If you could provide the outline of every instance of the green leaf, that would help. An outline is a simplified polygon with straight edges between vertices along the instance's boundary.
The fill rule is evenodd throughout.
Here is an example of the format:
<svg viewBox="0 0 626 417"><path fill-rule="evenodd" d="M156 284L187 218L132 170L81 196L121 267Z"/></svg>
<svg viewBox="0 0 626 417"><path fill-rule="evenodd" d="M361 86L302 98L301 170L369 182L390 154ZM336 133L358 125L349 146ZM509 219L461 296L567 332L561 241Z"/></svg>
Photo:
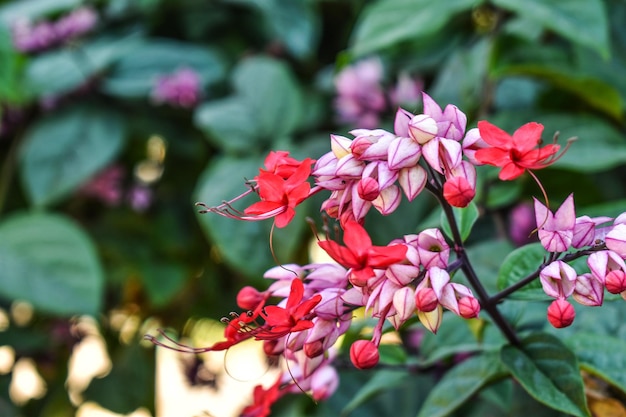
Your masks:
<svg viewBox="0 0 626 417"><path fill-rule="evenodd" d="M37 309L59 315L88 314L94 315L100 311L103 291L103 272L91 239L74 223L63 216L41 213L26 213L15 215L0 223L0 294L8 298L25 300L31 303Z"/></svg>
<svg viewBox="0 0 626 417"><path fill-rule="evenodd" d="M472 261L476 274L489 294L497 292L498 288L497 284L498 272L501 266L503 260L514 248L509 241L500 239L496 240L487 240L470 246L466 248L467 255Z"/></svg>
<svg viewBox="0 0 626 417"><path fill-rule="evenodd" d="M504 260L498 274L498 288L502 290L518 282L523 278L536 271L545 260L548 253L539 242L520 247L509 254ZM510 295L508 298L522 300L547 300L548 298L542 289L540 281L538 278Z"/></svg>
<svg viewBox="0 0 626 417"><path fill-rule="evenodd" d="M443 417L448 415L460 406L486 385L506 376L507 372L501 363L496 353L491 352L472 357L462 362L447 372L430 393L420 411L417 417Z"/></svg>
<svg viewBox="0 0 626 417"><path fill-rule="evenodd" d="M27 18L35 20L43 15L55 13L73 8L83 3L82 0L22 0L18 1L13 1L0 7L0 23L12 24L17 19Z"/></svg>
<svg viewBox="0 0 626 417"><path fill-rule="evenodd" d="M132 49L137 40L136 36L131 35L119 37L103 37L76 47L59 49L44 53L31 59L26 70L26 81L30 92L35 95L45 97L58 95L69 92L87 83L96 75L111 65L128 51Z"/></svg>
<svg viewBox="0 0 626 417"><path fill-rule="evenodd" d="M607 15L602 0L572 0L564 1L542 0L529 0L522 2L515 0L493 0L494 4L505 9L512 11L529 20L534 21L574 42L594 49L604 57L608 58L610 52Z"/></svg>
<svg viewBox="0 0 626 417"><path fill-rule="evenodd" d="M9 31L0 26L0 61L3 65L0 65L0 102L5 103L18 103L23 101L24 91L22 83L21 69L23 61L20 56L16 53L12 45ZM0 106L0 119L2 116L2 109Z"/></svg>
<svg viewBox="0 0 626 417"><path fill-rule="evenodd" d="M534 399L556 410L580 417L589 417L583 383L575 356L567 347L554 336L546 334L534 334L522 341L522 349L509 345L503 347L501 351L501 360L515 378Z"/></svg>
<svg viewBox="0 0 626 417"><path fill-rule="evenodd" d="M479 216L478 208L474 202L470 202L468 206L464 208L452 207L454 215L462 240L465 241L471 233L472 228ZM452 239L453 238L450 225L444 212L442 210L441 217L441 223L442 229L447 236Z"/></svg>
<svg viewBox="0 0 626 417"><path fill-rule="evenodd" d="M234 71L232 81L236 94L228 98L204 104L197 109L195 115L195 124L208 134L209 139L222 149L232 152L243 152L250 153L262 146L282 140L296 129L304 119L304 106L302 94L291 72L284 63L265 57L257 57L244 60Z"/></svg>
<svg viewBox="0 0 626 417"><path fill-rule="evenodd" d="M451 18L478 5L482 1L472 0L449 0L444 2L440 1L420 0L380 0L364 9L358 22L353 37L352 45L354 55L365 55L394 45L402 41L410 40L431 35L442 29Z"/></svg>
<svg viewBox="0 0 626 417"><path fill-rule="evenodd" d="M276 265L269 248L270 231L273 223L272 219L261 221L247 221L228 219L212 213L198 214L198 219L204 231L228 264L236 270L250 277L260 278L267 269ZM229 200L246 191L245 178L251 178L258 174L258 170L262 163L261 157L236 158L226 156L213 161L200 176L194 194L195 201L203 201L211 205L219 205L222 201ZM277 259L286 261L292 258L299 249L298 244L306 225L304 221L305 206L301 205L296 209L297 213L292 223L282 229L275 229L273 233L273 246ZM258 200L255 195L237 202L236 208L242 210L250 204Z"/></svg>
<svg viewBox="0 0 626 417"><path fill-rule="evenodd" d="M341 412L341 416L346 416L356 409L358 407L372 398L387 390L391 390L403 384L409 375L406 371L396 370L382 370L375 373L373 377L364 385L359 390L346 405Z"/></svg>
<svg viewBox="0 0 626 417"><path fill-rule="evenodd" d="M204 87L222 78L225 73L225 66L223 60L213 49L188 43L164 39L152 39L135 43L115 65L109 75L104 79L102 87L107 93L121 97L144 97L150 94L156 80L160 76L172 73L181 68L190 68L198 74Z"/></svg>
<svg viewBox="0 0 626 417"><path fill-rule="evenodd" d="M186 281L187 276L186 269L182 265L171 262L159 261L154 261L150 262L146 262L141 265L142 269L142 281L151 302L156 307L160 307L166 305L182 288Z"/></svg>
<svg viewBox="0 0 626 417"><path fill-rule="evenodd" d="M109 108L79 103L63 109L57 113L52 113L38 120L27 133L20 161L22 179L28 195L35 206L47 205L56 201L74 190L113 160L124 144L125 134L124 120Z"/></svg>
<svg viewBox="0 0 626 417"><path fill-rule="evenodd" d="M465 353L477 351L483 348L480 344L478 344L468 325L468 321L453 314L446 313L443 317L443 321L436 335L429 332L425 332L419 348L420 358L420 365L427 366L437 363L459 353Z"/></svg>
<svg viewBox="0 0 626 417"><path fill-rule="evenodd" d="M593 374L609 383L626 395L626 357L623 352L626 352L626 341L607 335L602 335L587 333L577 333L566 339L565 343L575 354L580 362L581 368Z"/></svg>

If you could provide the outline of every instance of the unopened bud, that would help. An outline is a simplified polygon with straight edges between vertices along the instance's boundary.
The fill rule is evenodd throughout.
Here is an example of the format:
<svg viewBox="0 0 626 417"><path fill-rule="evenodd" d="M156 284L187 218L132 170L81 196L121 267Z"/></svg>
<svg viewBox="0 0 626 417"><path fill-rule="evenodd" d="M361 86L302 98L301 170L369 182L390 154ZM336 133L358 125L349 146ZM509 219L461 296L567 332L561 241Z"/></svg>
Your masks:
<svg viewBox="0 0 626 417"><path fill-rule="evenodd" d="M439 301L433 289L431 288L422 288L416 292L415 297L415 303L417 310L424 312L430 312L434 310L439 305Z"/></svg>
<svg viewBox="0 0 626 417"><path fill-rule="evenodd" d="M304 345L304 351L306 356L310 358L313 358L318 356L324 353L324 347L322 341L323 340L317 340L312 342L306 343Z"/></svg>
<svg viewBox="0 0 626 417"><path fill-rule="evenodd" d="M362 178L359 182L357 186L357 190L359 195L363 200L368 201L372 201L376 199L380 194L378 181L370 177L365 177L367 178Z"/></svg>
<svg viewBox="0 0 626 417"><path fill-rule="evenodd" d="M379 361L379 354L377 346L373 342L366 340L358 340L353 343L350 349L350 359L354 366L359 369L368 369L377 365Z"/></svg>
<svg viewBox="0 0 626 417"><path fill-rule="evenodd" d="M608 273L605 278L605 286L608 291L613 294L619 294L626 291L626 274L621 270L613 270Z"/></svg>
<svg viewBox="0 0 626 417"><path fill-rule="evenodd" d="M547 317L549 322L556 328L562 328L570 326L573 322L575 317L575 311L573 307L570 303L563 299L557 299L552 302L548 308L547 313Z"/></svg>
<svg viewBox="0 0 626 417"><path fill-rule="evenodd" d="M474 318L478 317L480 310L480 305L478 301L473 297L466 296L458 299L458 305L460 316L467 319Z"/></svg>
<svg viewBox="0 0 626 417"><path fill-rule="evenodd" d="M256 289L250 286L243 287L238 293L236 300L239 307L245 310L255 310L258 306L264 299L264 295Z"/></svg>
<svg viewBox="0 0 626 417"><path fill-rule="evenodd" d="M434 138L438 132L437 124L435 120L429 116L422 114L414 116L409 122L408 129L409 136L417 142L422 145L428 142Z"/></svg>

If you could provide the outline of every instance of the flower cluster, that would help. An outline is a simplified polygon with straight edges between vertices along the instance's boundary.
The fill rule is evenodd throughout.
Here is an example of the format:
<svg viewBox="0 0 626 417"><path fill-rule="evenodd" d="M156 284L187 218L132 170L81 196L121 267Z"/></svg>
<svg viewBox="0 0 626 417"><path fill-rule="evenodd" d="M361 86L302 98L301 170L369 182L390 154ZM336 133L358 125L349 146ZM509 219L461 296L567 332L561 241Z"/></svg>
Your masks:
<svg viewBox="0 0 626 417"><path fill-rule="evenodd" d="M318 239L318 244L337 264L283 265L268 270L265 277L274 281L265 292L247 286L238 293L237 302L243 312L228 319L223 341L206 348L182 350L194 352L225 349L250 338L262 341L266 355L283 355L289 370L272 387L255 389L254 404L246 408L242 416L266 416L272 403L287 392L309 391L315 399L327 398L337 386L337 375L332 366L337 339L349 329L354 309L361 309L375 321L369 340L358 340L350 346L350 360L359 369L371 368L379 362L379 347L385 328L399 328L414 316L433 334L439 329L445 309L463 318L476 318L483 308L490 314L509 338L515 339L497 310L468 263L454 218L447 217L453 231L450 244L439 229L431 228L393 240L384 246L374 245L364 226L366 214L372 208L387 216L395 211L403 193L410 202L426 189L434 195L449 215L454 207L466 207L476 195L476 165L489 164L500 168L500 180L512 180L527 172L538 181L533 171L550 165L564 153L556 143L540 147L543 126L533 122L522 126L512 136L486 121L480 121L477 128L466 131L467 117L455 105L448 105L442 109L428 94L423 94L423 113L413 114L400 108L396 114L393 132L380 129L357 129L350 132L353 138L331 135L331 150L317 159L296 160L284 151L271 152L265 159L265 166L248 184L249 190L214 208L199 202L203 210L239 220L254 221L273 218L275 227L283 228L293 221L298 204L324 190L331 192L320 208L331 218L336 219L343 232L343 244L330 238ZM557 327L568 325L571 306L565 299L571 295L585 305L600 305L604 286L611 292L625 294L626 214L617 219L609 229L597 229L607 218L575 217L573 199L571 195L555 214L540 202L535 202L538 238L549 253L549 259L530 279L539 277L547 294L557 300L549 307L548 318ZM587 254L591 273L579 275L566 262ZM234 207L243 197L256 195L260 199L242 210ZM472 289L454 280L458 268L466 275ZM276 305L267 304L270 299L281 299ZM571 248L581 251L564 254Z"/></svg>
<svg viewBox="0 0 626 417"><path fill-rule="evenodd" d="M566 299L571 296L579 303L586 306L601 306L604 298L604 289L613 294L620 294L626 300L626 265L624 261L626 257L626 213L619 216L609 227L597 227L614 219L607 217L591 218L587 216L576 217L573 195L569 195L557 211L553 213L539 201L535 200L535 212L538 234L541 244L551 255L551 262L540 271L540 279L544 292L549 296L555 299L548 308L548 320L554 327L561 328L571 325L575 317L575 309ZM580 274L571 266L559 258L560 254L572 249L581 249L583 255L586 248L590 250L587 260L588 272Z"/></svg>
<svg viewBox="0 0 626 417"><path fill-rule="evenodd" d="M183 67L170 74L164 75L156 79L151 94L152 100L156 103L166 103L175 107L190 108L194 107L199 101L201 97L201 90L202 86L201 79L198 73L191 68Z"/></svg>
<svg viewBox="0 0 626 417"><path fill-rule="evenodd" d="M39 52L61 44L67 41L81 36L89 32L95 27L98 22L98 15L96 11L89 7L81 7L62 17L53 22L47 21L42 21L34 23L29 20L20 20L15 23L12 28L14 45L17 50L27 53Z"/></svg>

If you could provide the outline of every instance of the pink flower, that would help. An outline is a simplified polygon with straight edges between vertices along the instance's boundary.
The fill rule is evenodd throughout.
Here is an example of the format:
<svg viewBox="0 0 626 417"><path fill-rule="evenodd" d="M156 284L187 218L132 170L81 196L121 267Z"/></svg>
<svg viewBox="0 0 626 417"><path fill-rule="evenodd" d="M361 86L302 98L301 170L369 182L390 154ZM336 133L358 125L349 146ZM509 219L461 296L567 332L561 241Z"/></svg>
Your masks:
<svg viewBox="0 0 626 417"><path fill-rule="evenodd" d="M379 361L379 354L377 346L373 342L366 340L358 340L352 344L350 350L350 359L354 366L359 369L368 369L377 365Z"/></svg>
<svg viewBox="0 0 626 417"><path fill-rule="evenodd" d="M176 107L189 108L193 107L199 102L201 94L201 80L199 75L193 69L184 67L172 73L161 76L156 80L151 93L152 100L156 103L166 103Z"/></svg>
<svg viewBox="0 0 626 417"><path fill-rule="evenodd" d="M550 252L562 252L567 250L570 246L572 242L576 220L574 208L573 194L570 194L560 207L554 214L545 206L536 199L534 199L535 203L535 214L538 230L539 238L544 248Z"/></svg>
<svg viewBox="0 0 626 417"><path fill-rule="evenodd" d="M588 306L599 306L603 304L604 289L602 283L594 277L589 272L578 277L576 281L575 289L572 296L578 303Z"/></svg>
<svg viewBox="0 0 626 417"><path fill-rule="evenodd" d="M564 262L559 260L551 263L540 271L540 279L544 292L549 296L555 298L567 298L574 292L577 279L577 273L572 267Z"/></svg>
<svg viewBox="0 0 626 417"><path fill-rule="evenodd" d="M547 315L548 321L556 328L562 328L570 326L573 322L576 314L574 308L570 303L563 299L560 298L553 301L548 308Z"/></svg>

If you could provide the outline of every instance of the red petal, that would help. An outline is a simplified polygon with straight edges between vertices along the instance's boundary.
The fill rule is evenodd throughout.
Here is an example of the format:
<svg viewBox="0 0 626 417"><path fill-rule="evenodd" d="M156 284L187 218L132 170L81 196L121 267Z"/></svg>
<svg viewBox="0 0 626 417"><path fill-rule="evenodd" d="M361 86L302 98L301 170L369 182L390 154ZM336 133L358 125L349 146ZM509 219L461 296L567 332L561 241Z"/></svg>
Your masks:
<svg viewBox="0 0 626 417"><path fill-rule="evenodd" d="M257 178L257 183L259 191L259 195L263 200L270 201L282 201L284 194L284 187L285 181L278 176L273 174L264 172L260 174Z"/></svg>
<svg viewBox="0 0 626 417"><path fill-rule="evenodd" d="M403 245L382 246L377 246L371 247L368 253L367 265L374 268L384 268L396 263L400 262L406 258L407 247Z"/></svg>
<svg viewBox="0 0 626 417"><path fill-rule="evenodd" d="M478 127L481 138L490 145L494 147L505 149L511 149L513 145L513 139L508 133L494 125L486 121L478 121Z"/></svg>
<svg viewBox="0 0 626 417"><path fill-rule="evenodd" d="M504 181L512 180L522 175L525 171L525 169L511 162L511 163L505 165L502 169L499 174L499 178Z"/></svg>
<svg viewBox="0 0 626 417"><path fill-rule="evenodd" d="M372 246L371 238L369 236L367 232L360 224L355 221L350 221L345 224L344 229L344 242L349 249L354 253L359 260L366 256L368 251Z"/></svg>
<svg viewBox="0 0 626 417"><path fill-rule="evenodd" d="M253 204L244 210L244 213L249 214L253 214L258 215L267 213L277 209L284 206L282 203L269 201L260 201Z"/></svg>
<svg viewBox="0 0 626 417"><path fill-rule="evenodd" d="M483 164L487 164L495 166L502 166L509 162L510 162L510 155L509 151L504 149L498 148L484 148L476 151L475 156L476 160Z"/></svg>
<svg viewBox="0 0 626 417"><path fill-rule="evenodd" d="M347 268L354 268L352 267L360 268L361 264L360 263L352 252L348 248L344 247L333 241L328 240L318 242L318 245L323 249L336 261L343 266Z"/></svg>
<svg viewBox="0 0 626 417"><path fill-rule="evenodd" d="M513 146L521 152L524 152L534 148L538 145L541 139L541 135L544 129L543 125L535 122L531 122L522 126L515 131L513 135Z"/></svg>
<svg viewBox="0 0 626 417"><path fill-rule="evenodd" d="M290 310L301 302L304 292L304 288L303 284L301 280L296 278L292 280L290 291L287 302L287 307L286 305L287 310Z"/></svg>
<svg viewBox="0 0 626 417"><path fill-rule="evenodd" d="M289 207L285 207L285 211L275 216L275 224L277 228L282 228L288 225L291 221L295 215L295 211L293 208Z"/></svg>

